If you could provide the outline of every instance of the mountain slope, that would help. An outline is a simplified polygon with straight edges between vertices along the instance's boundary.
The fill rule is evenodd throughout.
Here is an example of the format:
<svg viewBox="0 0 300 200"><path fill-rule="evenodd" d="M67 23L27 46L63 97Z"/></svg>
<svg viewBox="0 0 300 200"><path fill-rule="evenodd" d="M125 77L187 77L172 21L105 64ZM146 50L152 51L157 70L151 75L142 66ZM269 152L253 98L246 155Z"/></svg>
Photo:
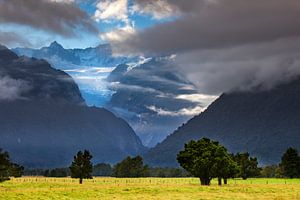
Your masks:
<svg viewBox="0 0 300 200"><path fill-rule="evenodd" d="M206 111L190 120L184 125L177 130L165 140L147 153L145 157L147 162L152 165L169 166L173 166L178 165L176 161L176 155L183 147L185 143L193 139L199 139L203 137L207 137L219 141L227 147L230 151L235 152L248 151L252 156L257 156L261 164L274 164L279 162L282 154L290 146L300 149L300 78L289 83L286 83L267 91L239 92L235 92L223 95L208 107Z"/></svg>
<svg viewBox="0 0 300 200"><path fill-rule="evenodd" d="M61 167L69 165L74 155L78 150L87 149L91 151L94 157L94 162L105 162L114 163L122 159L128 155L136 155L142 153L145 149L139 139L129 125L123 120L114 116L112 113L104 109L86 106L81 96L77 86L69 75L59 70L54 69L45 61L32 58L23 57L19 57L5 47L0 46L0 147L10 152L10 154L13 160L27 167Z"/></svg>

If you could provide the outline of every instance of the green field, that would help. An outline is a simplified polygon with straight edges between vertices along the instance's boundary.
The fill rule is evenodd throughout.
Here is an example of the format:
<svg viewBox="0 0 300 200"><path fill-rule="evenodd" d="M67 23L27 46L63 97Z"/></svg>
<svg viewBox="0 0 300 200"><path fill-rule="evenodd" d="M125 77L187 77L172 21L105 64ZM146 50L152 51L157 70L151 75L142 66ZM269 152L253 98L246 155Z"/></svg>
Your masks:
<svg viewBox="0 0 300 200"><path fill-rule="evenodd" d="M0 184L0 199L10 200L21 199L19 200L35 199L56 199L60 200L71 199L98 199L105 200L118 199L157 200L196 199L198 200L203 199L261 199L269 200L274 199L278 200L285 199L290 200L295 199L300 200L300 179L251 179L244 181L239 179L235 180L229 180L229 185L219 187L214 179L211 186L200 186L198 179L192 178L151 178L129 179L105 178L95 178L91 180L84 180L83 184L79 185L78 180L67 178L22 177L10 180Z"/></svg>

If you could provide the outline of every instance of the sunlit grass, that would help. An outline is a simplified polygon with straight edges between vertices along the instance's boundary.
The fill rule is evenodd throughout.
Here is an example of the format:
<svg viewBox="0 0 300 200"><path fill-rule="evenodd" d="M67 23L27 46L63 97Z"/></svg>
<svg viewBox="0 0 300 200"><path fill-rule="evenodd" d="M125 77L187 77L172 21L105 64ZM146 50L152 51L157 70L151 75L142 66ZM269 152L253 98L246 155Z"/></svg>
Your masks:
<svg viewBox="0 0 300 200"><path fill-rule="evenodd" d="M36 199L57 199L61 200L68 199L103 199L105 200L118 199L159 200L194 199L200 200L201 199L264 199L266 200L273 199L279 200L284 199L288 200L293 199L300 200L300 179L250 179L245 181L239 179L233 180L229 180L229 184L225 186L219 187L216 181L213 181L211 186L199 186L199 179L191 178L151 178L129 179L105 178L95 178L91 180L85 180L81 186L76 179L66 178L23 177L11 180L0 184L0 199L10 200L21 199L19 200Z"/></svg>

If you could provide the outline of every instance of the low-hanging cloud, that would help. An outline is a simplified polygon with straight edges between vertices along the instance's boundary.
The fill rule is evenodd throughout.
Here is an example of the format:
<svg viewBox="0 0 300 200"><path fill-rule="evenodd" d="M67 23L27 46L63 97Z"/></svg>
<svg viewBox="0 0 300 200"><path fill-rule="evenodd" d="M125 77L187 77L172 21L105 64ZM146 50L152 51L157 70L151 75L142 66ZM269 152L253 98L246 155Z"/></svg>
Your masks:
<svg viewBox="0 0 300 200"><path fill-rule="evenodd" d="M193 82L201 93L214 95L233 90L250 90L253 88L270 89L280 83L297 78L300 74L300 37L298 38L288 38L264 43L244 45L235 47L219 49L191 51L183 53L177 56L174 67L184 72L187 78Z"/></svg>
<svg viewBox="0 0 300 200"><path fill-rule="evenodd" d="M162 8L153 6L158 2L163 2L173 9L176 15L173 21L168 21L144 30L138 31L121 41L113 41L114 52L118 53L156 55L173 53L177 55L173 63L174 69L181 71L196 85L200 93L214 95L236 89L250 89L254 87L270 88L279 83L297 77L300 73L300 20L300 5L298 0L271 0L267 1L255 0L188 0L184 1L178 0L155 0L151 1L141 0L135 0L141 9L151 5L150 9L139 12L155 15Z"/></svg>
<svg viewBox="0 0 300 200"><path fill-rule="evenodd" d="M25 46L32 46L32 44L25 38L21 35L18 34L14 32L1 32L0 30L0 44L6 45L8 46L12 45Z"/></svg>
<svg viewBox="0 0 300 200"><path fill-rule="evenodd" d="M0 77L0 101L11 101L19 99L24 99L24 97L22 97L22 94L26 92L30 89L30 85L25 81L21 80L13 79L7 76L3 76L5 77Z"/></svg>
<svg viewBox="0 0 300 200"><path fill-rule="evenodd" d="M59 34L63 36L76 36L75 29L81 29L88 32L94 33L98 33L98 31L94 24L92 19L83 11L71 0L0 0L0 23L10 23L24 25L43 30Z"/></svg>
<svg viewBox="0 0 300 200"><path fill-rule="evenodd" d="M162 108L159 108L155 106L147 106L147 110L148 109L156 113L161 116L170 116L174 117L179 116L193 116L197 115L205 110L206 108L199 105L195 107L183 108L176 111L172 111L166 110Z"/></svg>

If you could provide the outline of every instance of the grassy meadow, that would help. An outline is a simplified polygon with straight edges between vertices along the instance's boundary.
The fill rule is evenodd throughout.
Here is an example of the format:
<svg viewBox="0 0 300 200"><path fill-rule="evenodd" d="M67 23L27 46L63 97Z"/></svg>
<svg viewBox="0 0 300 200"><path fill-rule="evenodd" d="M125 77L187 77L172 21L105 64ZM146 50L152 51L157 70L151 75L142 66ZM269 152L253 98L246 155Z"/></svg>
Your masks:
<svg viewBox="0 0 300 200"><path fill-rule="evenodd" d="M230 200L235 199L251 199L280 200L284 199L289 200L300 200L300 179L250 179L245 181L240 179L233 180L229 180L229 184L225 186L218 186L216 180L213 181L211 186L200 186L197 178L143 178L131 179L109 178L95 178L91 180L85 180L81 186L77 179L65 178L24 177L22 178L15 178L0 184L0 199L10 200L51 199L67 200L70 199L82 199L97 200L95 199L108 200L114 199L121 200L126 199L149 200L166 200L193 199L197 200L204 199L226 199Z"/></svg>

